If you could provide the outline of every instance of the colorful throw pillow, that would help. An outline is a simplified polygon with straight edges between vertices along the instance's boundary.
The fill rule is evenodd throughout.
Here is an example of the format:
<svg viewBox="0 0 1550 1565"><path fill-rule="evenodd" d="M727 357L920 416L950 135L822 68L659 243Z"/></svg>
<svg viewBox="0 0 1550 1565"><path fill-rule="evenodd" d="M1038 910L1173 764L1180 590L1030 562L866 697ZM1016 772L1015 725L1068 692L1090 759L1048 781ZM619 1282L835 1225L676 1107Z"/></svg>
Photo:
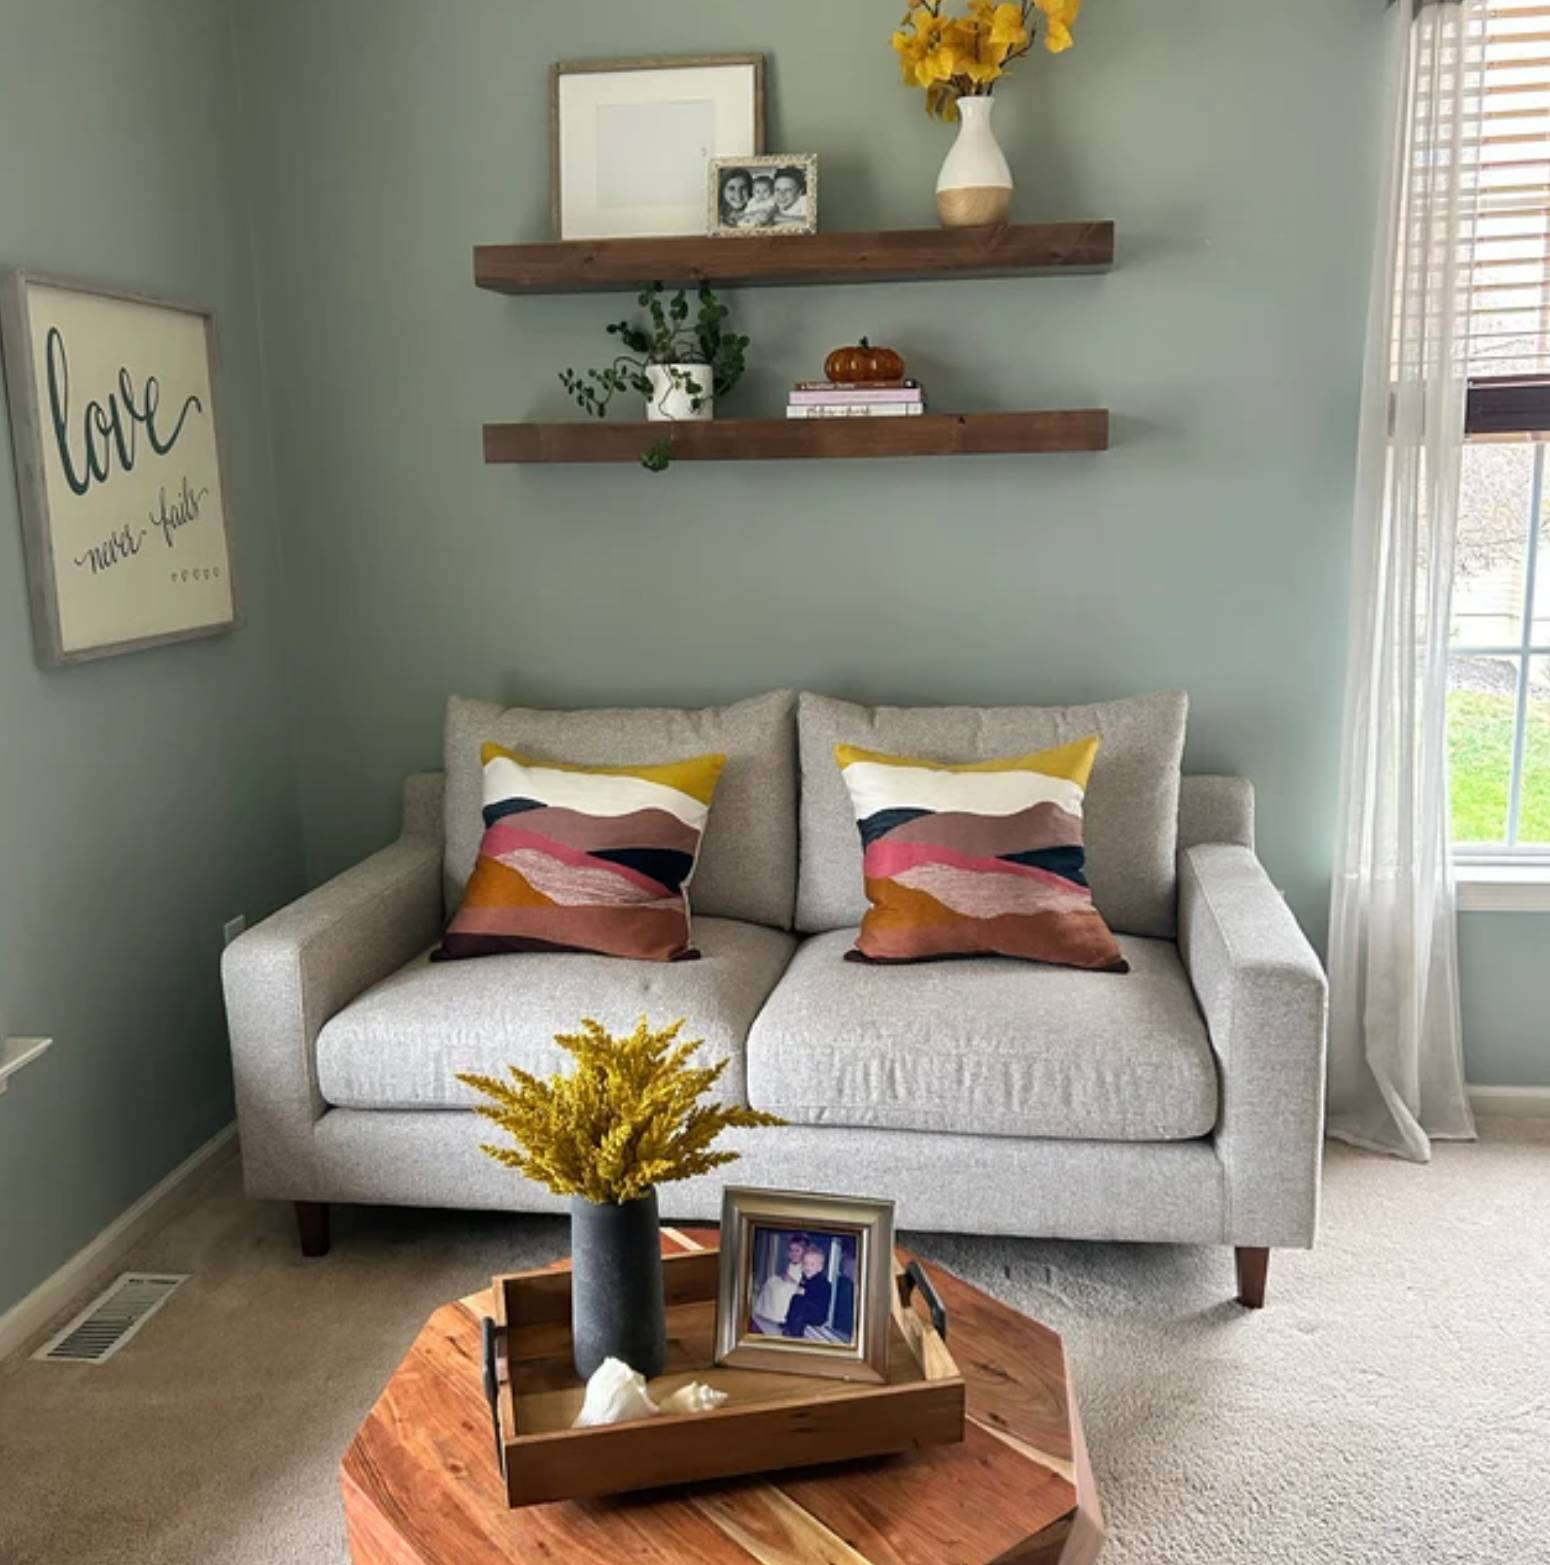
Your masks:
<svg viewBox="0 0 1550 1565"><path fill-rule="evenodd" d="M843 744L834 747L861 833L866 896L871 904L863 919L851 959L896 962L976 954L996 954L1080 968L1129 971L1113 934L1094 908L1084 871L1081 805L1100 741L1092 737L1052 749L1011 758L955 765L889 755Z"/></svg>
<svg viewBox="0 0 1550 1565"><path fill-rule="evenodd" d="M528 759L494 743L482 746L484 833L461 906L434 957L453 959L516 951L580 951L658 961L693 957L688 891L711 801L726 758L717 753L657 766L587 766Z"/></svg>

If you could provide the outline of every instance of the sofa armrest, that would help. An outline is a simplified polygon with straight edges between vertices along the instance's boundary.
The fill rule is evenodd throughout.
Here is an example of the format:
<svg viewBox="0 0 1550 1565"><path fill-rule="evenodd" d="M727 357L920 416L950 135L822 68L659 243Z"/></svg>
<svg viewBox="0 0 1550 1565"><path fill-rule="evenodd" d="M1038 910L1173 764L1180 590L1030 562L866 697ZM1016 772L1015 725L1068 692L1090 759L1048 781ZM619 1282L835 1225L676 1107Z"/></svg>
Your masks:
<svg viewBox="0 0 1550 1565"><path fill-rule="evenodd" d="M313 1131L326 1108L317 1086L315 1043L323 1024L371 985L392 973L437 939L442 925L441 842L431 833L412 833L299 899L239 937L225 951L222 965L247 1192L299 1200L320 1198L314 1176Z"/></svg>
<svg viewBox="0 0 1550 1565"><path fill-rule="evenodd" d="M1318 958L1253 851L1241 845L1216 843L1191 846L1179 855L1179 945L1218 1060L1221 1100L1215 1143L1226 1181L1227 1242L1242 1246L1311 1246L1316 1232L1323 1129L1327 984Z"/></svg>

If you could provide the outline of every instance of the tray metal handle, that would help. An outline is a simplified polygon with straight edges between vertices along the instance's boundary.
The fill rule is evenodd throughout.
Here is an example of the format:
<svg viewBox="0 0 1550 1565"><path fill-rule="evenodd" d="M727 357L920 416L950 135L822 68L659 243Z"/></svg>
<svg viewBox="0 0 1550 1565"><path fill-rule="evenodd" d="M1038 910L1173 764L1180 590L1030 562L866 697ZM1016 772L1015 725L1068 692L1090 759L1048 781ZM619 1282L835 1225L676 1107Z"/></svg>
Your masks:
<svg viewBox="0 0 1550 1565"><path fill-rule="evenodd" d="M506 1453L500 1425L498 1356L500 1330L492 1318L484 1317L481 1324L484 1392L490 1409L498 1463L503 1479L506 1475Z"/></svg>
<svg viewBox="0 0 1550 1565"><path fill-rule="evenodd" d="M912 1258L905 1268L901 1282L903 1302L909 1306L914 1290L918 1287L926 1301L934 1330L945 1343L948 1335L948 1321L946 1308L929 1276L919 1261Z"/></svg>

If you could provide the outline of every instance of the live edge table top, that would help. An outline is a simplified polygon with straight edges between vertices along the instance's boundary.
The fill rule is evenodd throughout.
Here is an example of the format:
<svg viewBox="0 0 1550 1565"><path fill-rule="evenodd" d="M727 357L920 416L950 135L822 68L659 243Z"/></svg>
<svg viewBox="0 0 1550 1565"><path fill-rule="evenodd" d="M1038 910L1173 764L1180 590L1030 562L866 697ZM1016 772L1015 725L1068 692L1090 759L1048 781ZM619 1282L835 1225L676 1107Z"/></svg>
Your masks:
<svg viewBox="0 0 1550 1565"><path fill-rule="evenodd" d="M1103 1546L1103 1527L1060 1336L937 1267L930 1269L949 1315L949 1348L967 1384L966 1440L900 1456L611 1498L508 1509L497 1467L482 1384L480 1321L490 1311L487 1292L443 1307L432 1315L349 1447L340 1473L354 1565L488 1565L508 1561L590 1565L993 1565L1090 1565ZM664 1253L706 1248L718 1242L714 1230L664 1229Z"/></svg>

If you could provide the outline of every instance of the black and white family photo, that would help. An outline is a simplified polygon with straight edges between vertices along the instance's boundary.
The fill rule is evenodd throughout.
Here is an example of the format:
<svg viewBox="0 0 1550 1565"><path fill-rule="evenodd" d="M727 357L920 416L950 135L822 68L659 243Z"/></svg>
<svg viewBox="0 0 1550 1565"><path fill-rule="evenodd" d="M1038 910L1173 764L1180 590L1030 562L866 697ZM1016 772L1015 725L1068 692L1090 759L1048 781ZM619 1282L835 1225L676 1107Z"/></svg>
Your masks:
<svg viewBox="0 0 1550 1565"><path fill-rule="evenodd" d="M855 1233L811 1231L807 1232L758 1226L753 1229L748 1332L755 1335L775 1336L848 1347L856 1340L856 1278L858 1237Z"/></svg>
<svg viewBox="0 0 1550 1565"><path fill-rule="evenodd" d="M710 225L714 233L723 234L758 232L813 233L817 225L817 159L814 154L743 159L712 160Z"/></svg>

